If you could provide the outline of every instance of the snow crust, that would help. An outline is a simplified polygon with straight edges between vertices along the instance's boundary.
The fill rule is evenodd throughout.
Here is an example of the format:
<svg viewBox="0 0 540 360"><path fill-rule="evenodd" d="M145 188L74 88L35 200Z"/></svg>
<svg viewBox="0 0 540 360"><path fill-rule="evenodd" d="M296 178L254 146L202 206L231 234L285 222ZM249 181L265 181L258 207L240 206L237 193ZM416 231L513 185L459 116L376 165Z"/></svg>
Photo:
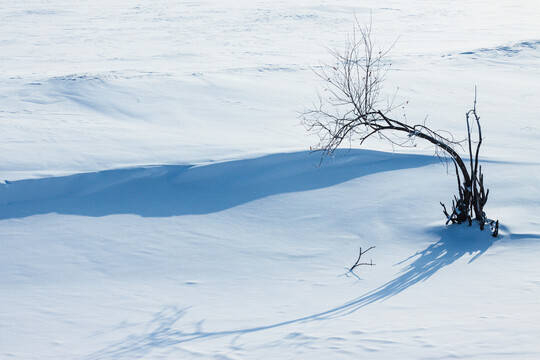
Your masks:
<svg viewBox="0 0 540 360"><path fill-rule="evenodd" d="M392 1L135 1L21 1L0 3L0 359L540 359L540 268L540 158L540 86L540 5L535 1L460 1L456 2ZM320 154L308 151L317 140L300 126L298 115L315 100L320 81L311 69L333 60L326 49L341 48L352 30L355 16L361 23L373 21L375 39L386 48L399 38L390 54L392 64L385 86L391 96L399 86L397 101L409 103L394 115L448 130L460 138L465 134L465 113L472 105L476 85L483 132L482 165L490 195L486 211L502 223L499 238L466 226L445 226L439 200L448 203L457 189L452 171L433 157L433 149L419 143L417 148L398 149L374 140L361 149L344 149L320 164ZM349 271L361 248L376 247L365 255L377 265Z"/></svg>

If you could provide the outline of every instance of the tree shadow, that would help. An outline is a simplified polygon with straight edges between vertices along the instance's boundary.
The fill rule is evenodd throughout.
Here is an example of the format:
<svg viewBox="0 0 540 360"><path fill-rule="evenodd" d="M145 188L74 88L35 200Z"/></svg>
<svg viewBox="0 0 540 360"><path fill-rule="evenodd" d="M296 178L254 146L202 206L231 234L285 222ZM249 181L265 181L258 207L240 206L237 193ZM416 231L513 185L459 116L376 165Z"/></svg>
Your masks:
<svg viewBox="0 0 540 360"><path fill-rule="evenodd" d="M425 281L441 269L452 264L466 255L472 256L468 263L475 261L483 254L497 241L501 240L503 236L493 238L489 230L481 231L475 226L470 227L463 224L431 229L429 232L439 238L437 242L401 261L397 265L406 264L400 272L397 277L374 290L365 294L360 297L341 306L314 316L318 318L328 318L346 315L374 302L386 300L402 292L417 283Z"/></svg>
<svg viewBox="0 0 540 360"><path fill-rule="evenodd" d="M331 186L373 173L425 166L434 163L433 157L422 155L396 154L365 150L338 151L334 159L327 159L319 168L320 154L307 152L275 154L252 159L224 162L201 166L179 165L151 166L77 174L69 176L17 181L0 184L0 219L20 218L34 215L52 213L79 215L97 217L115 214L134 214L146 217L161 217L196 214L206 214L216 212L269 196L283 193L312 190Z"/></svg>
<svg viewBox="0 0 540 360"><path fill-rule="evenodd" d="M397 295L420 282L426 281L441 269L454 263L461 258L469 256L469 263L475 261L483 254L496 242L506 237L502 235L497 238L492 237L489 231L480 231L476 226L470 227L462 224L430 229L429 232L440 239L395 265L405 265L396 277L379 287L353 300L328 310L318 313L277 323L255 327L225 331L206 331L202 329L202 322L197 325L194 330L181 330L178 323L188 310L170 307L159 313L147 326L148 331L137 335L132 335L121 342L110 346L94 354L89 358L96 359L126 359L140 358L154 349L158 350L170 346L176 346L193 341L218 338L230 336L235 337L286 326L291 325L342 317L355 312L373 303L386 300Z"/></svg>

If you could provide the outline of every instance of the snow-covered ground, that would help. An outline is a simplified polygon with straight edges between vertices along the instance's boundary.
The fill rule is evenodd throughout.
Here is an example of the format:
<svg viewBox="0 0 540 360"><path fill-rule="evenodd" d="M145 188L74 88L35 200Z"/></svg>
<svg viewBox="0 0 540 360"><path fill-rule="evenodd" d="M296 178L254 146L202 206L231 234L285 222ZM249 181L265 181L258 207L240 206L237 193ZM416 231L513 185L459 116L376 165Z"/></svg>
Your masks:
<svg viewBox="0 0 540 360"><path fill-rule="evenodd" d="M536 359L540 358L540 158L540 4L536 1L298 1L22 1L0 2L0 359ZM361 149L344 150L319 165L320 155L308 150L318 140L306 133L297 116L315 100L320 81L310 68L332 60L326 49L342 47L353 28L355 14L361 23L373 19L375 40L387 47L400 37L390 54L392 63L385 86L391 95L399 86L398 101L409 101L403 111L409 122L424 122L463 137L465 112L473 105L475 85L485 138L482 150L483 169L490 196L486 209L490 217L501 220L500 237L465 226L445 226L439 201L449 202L456 189L454 176L432 156L433 148L395 149L374 140ZM376 264L347 273L361 248L375 247L364 256Z"/></svg>

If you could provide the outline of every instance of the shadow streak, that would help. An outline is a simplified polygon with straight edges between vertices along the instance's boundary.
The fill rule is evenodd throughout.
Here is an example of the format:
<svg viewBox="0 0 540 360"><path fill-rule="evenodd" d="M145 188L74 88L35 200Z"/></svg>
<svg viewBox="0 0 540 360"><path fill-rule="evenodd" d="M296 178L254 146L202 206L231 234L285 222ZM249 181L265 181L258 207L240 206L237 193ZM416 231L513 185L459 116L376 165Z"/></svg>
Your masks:
<svg viewBox="0 0 540 360"><path fill-rule="evenodd" d="M68 176L16 181L0 185L0 219L20 218L34 215L52 213L98 217L114 214L134 214L146 217L163 217L194 214L206 214L216 212L269 196L284 193L320 189L374 173L429 165L435 162L432 156L397 154L365 150L338 151L335 159L327 159L319 168L320 154L307 152L277 154L251 159L225 162L201 166L179 165L152 166L77 174Z"/></svg>
<svg viewBox="0 0 540 360"><path fill-rule="evenodd" d="M374 290L358 298L332 310L314 316L318 318L329 318L347 315L371 303L388 299L416 284L425 281L441 269L452 264L464 256L471 256L469 263L475 261L482 255L497 241L501 240L502 236L494 238L489 230L481 231L476 226L471 227L464 224L450 226L443 228L433 229L429 232L441 239L395 265L406 264L397 277Z"/></svg>
<svg viewBox="0 0 540 360"><path fill-rule="evenodd" d="M175 307L166 308L153 319L148 327L151 331L137 335L131 335L122 342L111 346L91 355L91 359L127 359L140 358L152 351L166 347L176 346L193 341L231 336L236 337L252 333L285 326L346 316L370 304L388 299L399 294L417 283L425 281L441 269L452 264L466 255L470 257L469 263L475 261L483 254L497 241L505 237L493 238L489 231L481 231L477 228L465 225L454 225L449 227L432 229L431 231L439 240L397 264L400 265L408 263L395 278L376 289L346 303L323 312L270 325L225 331L204 331L200 322L194 330L187 331L179 330L176 324L186 313L186 309L179 309Z"/></svg>

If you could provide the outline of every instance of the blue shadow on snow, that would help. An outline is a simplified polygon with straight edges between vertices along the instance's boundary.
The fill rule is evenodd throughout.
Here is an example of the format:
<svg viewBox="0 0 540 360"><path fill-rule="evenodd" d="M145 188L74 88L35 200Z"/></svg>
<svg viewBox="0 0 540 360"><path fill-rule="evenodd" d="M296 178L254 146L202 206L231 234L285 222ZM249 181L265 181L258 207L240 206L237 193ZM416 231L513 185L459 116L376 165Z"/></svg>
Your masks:
<svg viewBox="0 0 540 360"><path fill-rule="evenodd" d="M119 342L92 354L89 358L94 360L107 359L141 358L155 350L160 350L190 342L201 340L232 336L231 345L240 336L286 326L330 319L345 316L361 309L373 303L386 300L397 295L418 283L427 280L441 269L452 264L463 257L469 257L468 263L475 261L491 247L495 242L507 237L512 240L513 234L501 235L497 238L492 237L489 230L481 231L476 226L470 227L463 224L444 227L437 227L429 230L438 241L419 251L396 265L405 265L395 278L377 288L341 305L322 312L277 323L258 326L248 328L219 331L206 331L202 329L202 322L192 330L182 330L178 323L185 315L188 310L175 307L167 307L159 313L145 326L145 331L138 334L132 334ZM530 234L531 237L539 238L539 236Z"/></svg>
<svg viewBox="0 0 540 360"><path fill-rule="evenodd" d="M252 159L232 161L200 166L177 165L150 166L77 174L69 176L16 181L0 185L0 219L19 218L46 213L70 214L97 217L115 214L134 214L146 217L162 217L213 213L272 195L324 188L373 173L425 166L434 163L434 157L421 155L396 154L365 150L338 151L334 159L326 159L319 168L320 153L302 152L275 154Z"/></svg>

